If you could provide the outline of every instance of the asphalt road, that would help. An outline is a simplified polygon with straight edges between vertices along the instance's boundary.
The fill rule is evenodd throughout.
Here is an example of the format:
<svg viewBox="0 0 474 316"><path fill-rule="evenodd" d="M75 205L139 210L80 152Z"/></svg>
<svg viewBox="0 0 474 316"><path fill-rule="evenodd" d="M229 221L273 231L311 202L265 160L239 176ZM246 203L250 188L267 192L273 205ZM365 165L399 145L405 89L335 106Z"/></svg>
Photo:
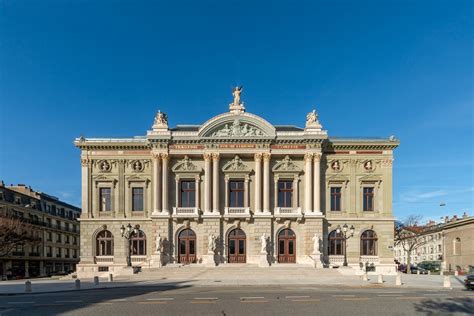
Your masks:
<svg viewBox="0 0 474 316"><path fill-rule="evenodd" d="M135 287L100 290L7 296L0 296L0 315L128 315L283 315L437 315L472 315L474 311L474 291L452 290L428 290L385 288L329 288L312 286L248 287L162 287L150 286L148 287Z"/></svg>

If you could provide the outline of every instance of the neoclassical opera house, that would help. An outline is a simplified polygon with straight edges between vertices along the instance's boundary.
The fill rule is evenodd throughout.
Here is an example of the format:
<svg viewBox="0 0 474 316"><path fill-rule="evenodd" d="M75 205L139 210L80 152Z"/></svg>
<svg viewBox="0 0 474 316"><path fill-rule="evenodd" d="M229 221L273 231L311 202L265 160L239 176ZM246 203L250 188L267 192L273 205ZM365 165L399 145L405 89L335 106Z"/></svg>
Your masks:
<svg viewBox="0 0 474 316"><path fill-rule="evenodd" d="M129 264L146 268L174 264L200 264L210 266L237 264L254 264L262 266L281 264L311 264L317 267L342 266L346 257L348 266L358 270L363 265L382 272L393 270L392 162L394 149L400 144L395 138L332 138L322 128L315 110L307 115L305 128L273 125L261 117L248 113L240 99L241 88L236 88L228 112L216 116L201 125L179 125L170 129L166 114L158 112L151 130L144 136L114 139L77 137L75 144L81 151L82 185L81 248L78 274L105 272L122 273Z"/></svg>

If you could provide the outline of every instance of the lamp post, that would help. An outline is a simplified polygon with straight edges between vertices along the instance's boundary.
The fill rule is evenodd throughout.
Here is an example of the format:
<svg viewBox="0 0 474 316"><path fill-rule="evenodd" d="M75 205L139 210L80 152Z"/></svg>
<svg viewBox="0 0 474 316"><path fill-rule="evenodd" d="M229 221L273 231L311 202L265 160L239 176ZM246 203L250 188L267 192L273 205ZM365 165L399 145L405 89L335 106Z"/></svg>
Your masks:
<svg viewBox="0 0 474 316"><path fill-rule="evenodd" d="M139 225L135 225L132 230L132 225L129 223L125 228L123 224L120 229L120 230L122 237L126 238L128 242L127 262L127 266L130 267L132 266L131 261L131 244L132 240L131 240L134 235L138 235L139 229Z"/></svg>
<svg viewBox="0 0 474 316"><path fill-rule="evenodd" d="M345 246L344 253L344 261L343 266L347 267L348 266L347 259L347 240L352 237L353 237L355 229L353 225L349 228L347 224L345 224L341 227L339 224L336 229L336 233L339 234L342 232L343 237L344 241L344 248ZM348 232L348 228L349 230L349 235Z"/></svg>

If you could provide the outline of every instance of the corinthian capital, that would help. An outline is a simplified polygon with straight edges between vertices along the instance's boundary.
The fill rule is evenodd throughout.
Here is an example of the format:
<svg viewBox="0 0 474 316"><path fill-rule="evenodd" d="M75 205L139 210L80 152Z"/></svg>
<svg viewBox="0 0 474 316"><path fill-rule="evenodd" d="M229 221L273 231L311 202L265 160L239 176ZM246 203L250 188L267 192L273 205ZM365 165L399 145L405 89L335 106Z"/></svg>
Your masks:
<svg viewBox="0 0 474 316"><path fill-rule="evenodd" d="M262 154L263 156L263 160L267 162L270 161L271 155L270 153L264 153Z"/></svg>
<svg viewBox="0 0 474 316"><path fill-rule="evenodd" d="M313 153L305 153L304 157L305 161L311 161L313 158Z"/></svg>
<svg viewBox="0 0 474 316"><path fill-rule="evenodd" d="M161 157L163 161L169 161L170 159L170 157L168 153L163 153L159 155L161 156L159 157Z"/></svg>
<svg viewBox="0 0 474 316"><path fill-rule="evenodd" d="M260 162L262 159L263 154L261 153L258 153L254 154L254 159L256 162Z"/></svg>
<svg viewBox="0 0 474 316"><path fill-rule="evenodd" d="M90 164L90 160L87 158L81 158L81 166L84 167L88 167Z"/></svg>
<svg viewBox="0 0 474 316"><path fill-rule="evenodd" d="M220 154L218 153L212 153L211 156L212 154L212 159L215 160L219 160L220 158Z"/></svg>
<svg viewBox="0 0 474 316"><path fill-rule="evenodd" d="M152 151L151 154L153 159L155 160L159 160L160 158L160 154L161 153L157 152Z"/></svg>
<svg viewBox="0 0 474 316"><path fill-rule="evenodd" d="M203 156L204 160L211 160L212 158L212 154L210 153L204 153Z"/></svg>
<svg viewBox="0 0 474 316"><path fill-rule="evenodd" d="M322 156L321 153L315 153L313 159L314 157L314 161L318 162L320 161Z"/></svg>

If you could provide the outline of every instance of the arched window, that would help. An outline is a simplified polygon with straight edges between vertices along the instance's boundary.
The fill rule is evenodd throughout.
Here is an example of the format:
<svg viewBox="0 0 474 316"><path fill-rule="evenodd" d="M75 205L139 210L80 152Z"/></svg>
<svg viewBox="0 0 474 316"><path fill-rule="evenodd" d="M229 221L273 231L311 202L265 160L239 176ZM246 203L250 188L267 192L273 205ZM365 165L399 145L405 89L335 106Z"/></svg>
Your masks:
<svg viewBox="0 0 474 316"><path fill-rule="evenodd" d="M96 256L113 256L113 236L111 232L107 230L103 230L97 234L96 241Z"/></svg>
<svg viewBox="0 0 474 316"><path fill-rule="evenodd" d="M328 239L328 247L329 247L328 251L329 255L343 255L345 250L345 241L341 232L338 234L335 229L334 231L333 231L329 234Z"/></svg>
<svg viewBox="0 0 474 316"><path fill-rule="evenodd" d="M460 255L461 249L461 239L458 237L453 240L453 255Z"/></svg>
<svg viewBox="0 0 474 316"><path fill-rule="evenodd" d="M139 230L137 234L134 234L131 238L131 255L146 255L146 237L143 231Z"/></svg>
<svg viewBox="0 0 474 316"><path fill-rule="evenodd" d="M378 240L377 236L375 232L371 230L367 230L362 233L360 243L361 241L361 255L376 256L377 254L377 240Z"/></svg>

